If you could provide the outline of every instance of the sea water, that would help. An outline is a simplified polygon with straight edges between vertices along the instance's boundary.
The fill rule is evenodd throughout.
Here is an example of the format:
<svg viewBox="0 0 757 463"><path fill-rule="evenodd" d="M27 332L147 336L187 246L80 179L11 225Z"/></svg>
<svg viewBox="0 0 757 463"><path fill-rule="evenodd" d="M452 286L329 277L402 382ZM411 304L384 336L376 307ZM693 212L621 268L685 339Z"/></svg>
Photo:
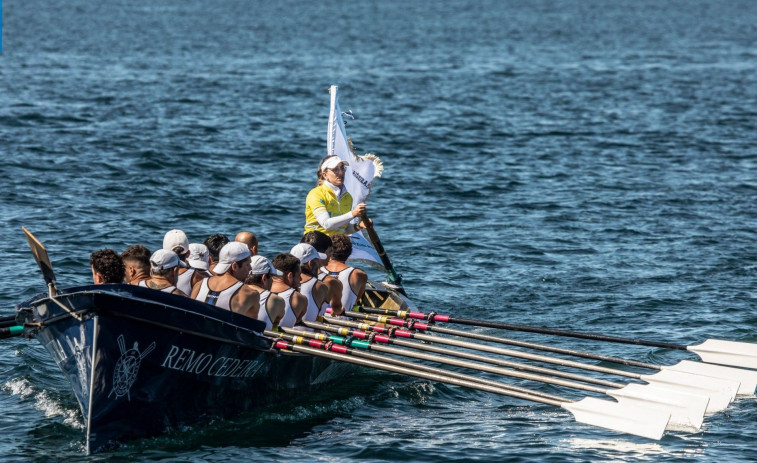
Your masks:
<svg viewBox="0 0 757 463"><path fill-rule="evenodd" d="M428 312L689 344L712 337L757 343L757 109L757 3L750 1L640 1L578 0L528 1L213 1L108 2L27 0L3 2L3 47L0 56L0 237L0 311L7 316L18 302L45 289L20 228L27 227L48 247L60 287L90 282L88 258L93 250L142 243L155 250L167 229L182 228L195 243L212 234L251 230L260 237L260 252L269 257L291 248L301 237L306 196L325 148L330 84L340 85L340 106L357 116L346 125L358 153L374 152L386 166L369 199L369 214L416 307ZM0 340L0 453L2 461L575 461L753 461L757 424L757 403L750 397L707 419L699 434L669 433L657 442L580 424L559 408L383 373L367 373L290 403L133 442L108 455L84 456L83 420L69 387L44 349L35 340ZM680 351L477 330L666 365L692 356ZM564 388L517 382L545 392L579 398Z"/></svg>

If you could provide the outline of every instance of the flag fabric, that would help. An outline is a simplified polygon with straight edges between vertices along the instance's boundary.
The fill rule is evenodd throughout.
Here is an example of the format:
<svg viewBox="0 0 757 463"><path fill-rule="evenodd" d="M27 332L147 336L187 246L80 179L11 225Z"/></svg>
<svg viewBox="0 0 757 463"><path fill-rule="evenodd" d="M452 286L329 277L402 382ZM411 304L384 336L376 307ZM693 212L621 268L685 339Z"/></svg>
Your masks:
<svg viewBox="0 0 757 463"><path fill-rule="evenodd" d="M347 137L341 111L338 102L338 86L331 86L330 90L331 96L331 103L327 139L327 154L338 156L349 164L345 176L345 186L353 198L354 205L364 202L369 194L373 179L381 176L383 168L381 161L375 156L370 154L359 156L354 154L348 137Z"/></svg>
<svg viewBox="0 0 757 463"><path fill-rule="evenodd" d="M358 156L353 152L350 140L347 136L338 100L338 86L330 86L331 101L327 135L327 154L336 156L350 164L346 168L344 185L353 199L353 206L366 201L373 181L376 177L380 177L383 170L383 166L380 160L376 156L369 154ZM349 259L367 263L381 270L386 270L382 264L379 256L374 247L361 231L351 235L353 250Z"/></svg>

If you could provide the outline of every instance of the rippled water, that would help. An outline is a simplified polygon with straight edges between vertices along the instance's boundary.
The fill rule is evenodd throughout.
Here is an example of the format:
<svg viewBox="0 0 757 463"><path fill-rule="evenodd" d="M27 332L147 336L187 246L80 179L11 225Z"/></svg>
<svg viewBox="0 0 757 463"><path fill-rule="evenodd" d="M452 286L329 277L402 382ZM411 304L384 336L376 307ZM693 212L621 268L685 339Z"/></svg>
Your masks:
<svg viewBox="0 0 757 463"><path fill-rule="evenodd" d="M304 199L325 146L329 84L340 84L341 106L358 117L346 127L359 151L377 153L387 166L368 203L383 242L418 308L442 313L691 344L712 336L756 343L757 211L757 3L745 1L615 2L601 0L350 2L241 1L85 2L4 2L0 71L0 164L5 186L0 192L3 313L44 286L19 228L27 226L48 246L61 286L89 282L88 254L96 249L142 243L156 249L167 229L183 228L194 242L214 233L250 229L261 237L261 252L269 256L292 247L301 232ZM5 460L237 461L241 459L357 461L615 461L749 461L757 428L756 401L746 398L706 421L703 432L693 435L670 433L657 443L575 423L566 411L458 388L379 373L361 377L297 403L129 444L113 454L84 457L82 419L68 387L43 349L34 342L11 339L0 349L0 447ZM674 363L685 355L657 349L512 335L660 363Z"/></svg>

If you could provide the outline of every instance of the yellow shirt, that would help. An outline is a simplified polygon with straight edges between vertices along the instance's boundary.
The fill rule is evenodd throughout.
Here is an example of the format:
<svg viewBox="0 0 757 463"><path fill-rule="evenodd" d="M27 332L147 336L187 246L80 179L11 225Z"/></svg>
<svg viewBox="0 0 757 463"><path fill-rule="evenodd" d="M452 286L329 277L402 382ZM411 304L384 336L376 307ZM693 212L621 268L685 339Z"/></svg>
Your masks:
<svg viewBox="0 0 757 463"><path fill-rule="evenodd" d="M353 199L350 193L346 192L338 199L333 190L325 182L311 190L308 194L306 200L306 208L305 212L306 216L305 232L314 231L320 231L330 236L339 233L345 233L347 224L335 230L326 230L317 222L316 215L321 209L325 209L329 214L329 218L341 215L351 211Z"/></svg>

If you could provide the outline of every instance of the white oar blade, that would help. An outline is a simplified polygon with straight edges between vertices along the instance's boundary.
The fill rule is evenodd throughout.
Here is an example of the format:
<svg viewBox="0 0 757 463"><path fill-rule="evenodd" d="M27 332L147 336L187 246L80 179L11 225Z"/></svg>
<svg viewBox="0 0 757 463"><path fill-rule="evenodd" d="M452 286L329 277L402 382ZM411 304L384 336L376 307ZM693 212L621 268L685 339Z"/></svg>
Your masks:
<svg viewBox="0 0 757 463"><path fill-rule="evenodd" d="M641 379L653 385L660 387L686 391L693 394L704 395L709 398L709 402L707 406L707 414L713 413L724 410L734 399L738 390L740 383L736 381L723 379L665 369L653 375L642 375Z"/></svg>
<svg viewBox="0 0 757 463"><path fill-rule="evenodd" d="M675 365L662 367L667 369L701 375L722 378L741 382L736 395L754 395L757 384L757 371L749 370L706 363L684 360Z"/></svg>
<svg viewBox="0 0 757 463"><path fill-rule="evenodd" d="M709 339L701 344L697 345L688 346L687 349L697 354L705 362L747 368L757 369L757 344L722 340L713 339Z"/></svg>
<svg viewBox="0 0 757 463"><path fill-rule="evenodd" d="M701 428L709 400L707 396L692 394L679 390L663 388L649 385L635 384L630 384L620 389L607 390L608 395L614 397L621 403L635 403L642 406L657 408L668 411L671 415L667 430L690 431L696 432Z"/></svg>
<svg viewBox="0 0 757 463"><path fill-rule="evenodd" d="M663 410L639 406L638 404L625 404L588 397L577 402L561 404L561 406L571 412L577 421L583 423L657 440L661 439L670 418L670 413Z"/></svg>

